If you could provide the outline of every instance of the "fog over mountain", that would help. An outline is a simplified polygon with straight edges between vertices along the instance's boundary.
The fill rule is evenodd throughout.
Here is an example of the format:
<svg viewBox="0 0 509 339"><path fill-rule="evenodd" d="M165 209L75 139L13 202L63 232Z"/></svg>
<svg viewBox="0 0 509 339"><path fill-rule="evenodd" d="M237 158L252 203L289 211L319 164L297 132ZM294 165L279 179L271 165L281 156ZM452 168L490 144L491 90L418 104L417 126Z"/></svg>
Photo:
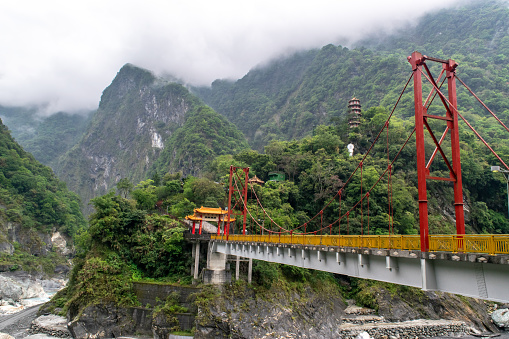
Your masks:
<svg viewBox="0 0 509 339"><path fill-rule="evenodd" d="M343 1L320 0L311 2L273 1L264 0L241 2L228 0L210 1L199 0L189 1L101 1L97 0L77 1L52 0L48 1L22 0L0 3L0 44L0 106L37 106L42 114L50 114L61 110L74 112L96 108L102 92L122 65L129 62L154 71L158 74L171 74L192 85L207 85L217 78L239 78L255 67L279 56L303 49L318 47L331 43L347 46L373 32L391 31L413 22L427 12L462 3L458 0L449 1L431 0L418 4L403 0L377 1L373 0Z"/></svg>

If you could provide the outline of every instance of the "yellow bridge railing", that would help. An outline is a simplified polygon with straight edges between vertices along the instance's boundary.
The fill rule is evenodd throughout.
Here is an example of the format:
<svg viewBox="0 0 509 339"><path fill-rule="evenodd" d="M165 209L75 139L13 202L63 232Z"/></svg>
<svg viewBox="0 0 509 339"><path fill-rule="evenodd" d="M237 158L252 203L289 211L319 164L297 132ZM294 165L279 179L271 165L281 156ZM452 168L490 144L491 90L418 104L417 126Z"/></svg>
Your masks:
<svg viewBox="0 0 509 339"><path fill-rule="evenodd" d="M353 235L288 235L271 234L269 235L228 235L228 241L274 243L319 246L332 246L365 248L411 250L420 250L420 235L373 235L369 236ZM500 254L509 254L509 235L429 235L429 251L439 251L473 253L486 253L491 255ZM212 235L211 240L226 240L226 235Z"/></svg>

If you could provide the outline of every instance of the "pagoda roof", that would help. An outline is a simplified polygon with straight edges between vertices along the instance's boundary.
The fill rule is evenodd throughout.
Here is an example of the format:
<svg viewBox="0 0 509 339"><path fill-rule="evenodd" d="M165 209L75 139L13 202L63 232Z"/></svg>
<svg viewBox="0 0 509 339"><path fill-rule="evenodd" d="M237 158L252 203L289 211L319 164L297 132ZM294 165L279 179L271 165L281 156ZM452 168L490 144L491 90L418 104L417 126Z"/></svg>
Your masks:
<svg viewBox="0 0 509 339"><path fill-rule="evenodd" d="M254 177L249 179L248 181L249 183L253 183L264 184L264 181L260 179L255 175Z"/></svg>
<svg viewBox="0 0 509 339"><path fill-rule="evenodd" d="M222 208L213 208L200 206L202 207L194 209L195 215L196 213L207 214L212 214L223 215L229 213L225 210L220 209Z"/></svg>
<svg viewBox="0 0 509 339"><path fill-rule="evenodd" d="M189 215L185 217L186 220L199 221L203 220L202 219L202 218L195 215Z"/></svg>

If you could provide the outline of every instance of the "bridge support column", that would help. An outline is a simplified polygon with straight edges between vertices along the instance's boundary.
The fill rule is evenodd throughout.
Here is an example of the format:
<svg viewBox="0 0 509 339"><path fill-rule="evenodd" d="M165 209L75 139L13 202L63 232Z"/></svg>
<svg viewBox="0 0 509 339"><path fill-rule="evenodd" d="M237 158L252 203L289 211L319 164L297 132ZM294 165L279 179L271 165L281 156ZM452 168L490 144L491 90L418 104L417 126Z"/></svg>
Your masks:
<svg viewBox="0 0 509 339"><path fill-rule="evenodd" d="M252 260L254 259L250 258L249 257L248 272L248 283L250 284L252 281Z"/></svg>
<svg viewBox="0 0 509 339"><path fill-rule="evenodd" d="M195 258L195 245L193 242L192 247L192 258ZM190 273L193 277L194 275L194 266L192 263Z"/></svg>
<svg viewBox="0 0 509 339"><path fill-rule="evenodd" d="M199 271L199 267L200 249L200 243L199 241L194 244L193 243L193 247L194 259L195 259L194 264L193 275L194 279L198 279Z"/></svg>
<svg viewBox="0 0 509 339"><path fill-rule="evenodd" d="M428 259L421 258L421 270L422 286L422 290L426 291L431 290L437 290L437 284L434 265L432 261Z"/></svg>
<svg viewBox="0 0 509 339"><path fill-rule="evenodd" d="M229 270L229 266L227 266L226 261L227 255L223 253L216 252L214 248L215 244L213 242L209 242L209 245L207 259L207 267L203 271L203 282L209 284L222 284L231 282L231 271Z"/></svg>
<svg viewBox="0 0 509 339"><path fill-rule="evenodd" d="M236 256L236 275L235 273L236 277L235 276L236 280L240 280L239 279L240 273L239 275L240 267L240 257L238 256Z"/></svg>

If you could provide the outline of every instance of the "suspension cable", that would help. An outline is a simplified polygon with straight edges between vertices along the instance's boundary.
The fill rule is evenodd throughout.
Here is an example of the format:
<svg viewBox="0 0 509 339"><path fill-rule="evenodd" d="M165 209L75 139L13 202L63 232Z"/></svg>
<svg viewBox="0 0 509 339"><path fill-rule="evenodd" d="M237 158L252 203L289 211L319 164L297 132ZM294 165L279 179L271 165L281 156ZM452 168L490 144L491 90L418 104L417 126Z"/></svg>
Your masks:
<svg viewBox="0 0 509 339"><path fill-rule="evenodd" d="M412 131L409 135L405 142L391 163L380 176L377 180L368 191L366 194L371 192L374 188L380 181L385 175L389 170L391 168L392 168L394 163L397 159L401 153L404 148L407 144L411 137L414 133L416 129L415 126ZM366 196L365 194L349 211L341 217L341 218L345 216L346 215L348 216L350 212L354 210Z"/></svg>
<svg viewBox="0 0 509 339"><path fill-rule="evenodd" d="M362 164L369 154L379 139L381 134L385 128L385 124L384 124L362 159L343 186L343 188L352 181L353 176ZM306 234L306 229L307 223L315 219L319 215L323 216L323 210L327 208L332 202L335 198L343 190L341 189L316 215L311 218L305 223L292 230L295 230L304 227L304 234ZM257 196L256 192L252 187L252 191L256 198L258 204L261 208L264 215L268 217L271 222L278 226L281 232L289 232L291 231L282 227L273 220L267 212L261 203L258 196ZM412 72L400 94L385 123L390 120L406 89L409 83L413 76L413 72ZM259 224L254 218L249 210L248 211L247 205L242 196L241 195L241 200L243 203L246 210L250 216L260 228L267 229ZM349 217L349 212L355 208L366 197L364 196L347 213ZM236 179L235 184L238 191L238 184ZM380 177L375 184L376 185L380 181L381 177ZM408 139L403 146L407 145ZM323 225L321 225L320 232L323 228ZM401 150L399 151L397 156L399 156ZM349 231L349 221L348 223L348 233ZM385 169L383 176L387 171ZM372 190L374 186L368 192L368 193ZM362 218L362 210L361 212L361 220ZM339 220L343 217L341 217L337 220ZM394 161L397 159L395 157ZM362 167L361 170L362 173Z"/></svg>
<svg viewBox="0 0 509 339"><path fill-rule="evenodd" d="M474 128L463 116L450 102L440 91L437 87L427 76L421 69L420 71L424 76L435 88L441 97L443 101L447 102L448 106L453 108L456 112L474 133L485 145L497 158L504 166L509 171L509 167L500 157L489 145L480 135Z"/></svg>
<svg viewBox="0 0 509 339"><path fill-rule="evenodd" d="M460 82L479 102L485 108L508 132L509 130L509 129L495 114L495 113L490 110L484 103L468 86L457 76L456 77Z"/></svg>

